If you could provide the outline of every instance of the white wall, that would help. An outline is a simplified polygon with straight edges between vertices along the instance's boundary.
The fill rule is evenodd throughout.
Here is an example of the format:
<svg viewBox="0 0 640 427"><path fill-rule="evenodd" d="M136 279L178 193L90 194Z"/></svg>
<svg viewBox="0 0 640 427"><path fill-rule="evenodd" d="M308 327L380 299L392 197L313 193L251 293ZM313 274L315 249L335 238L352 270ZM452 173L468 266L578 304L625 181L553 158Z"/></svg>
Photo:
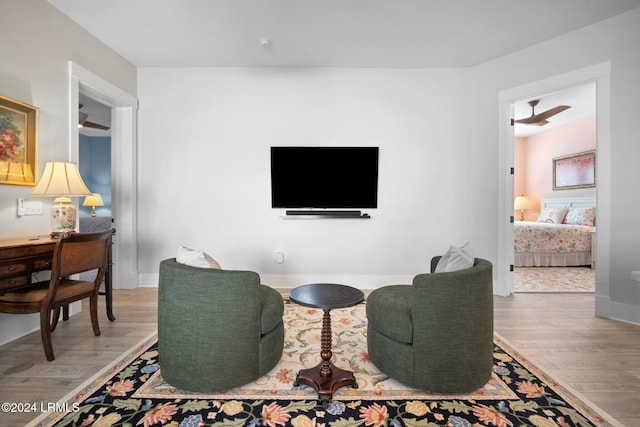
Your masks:
<svg viewBox="0 0 640 427"><path fill-rule="evenodd" d="M598 246L598 259L610 259L610 268L596 268L598 314L640 323L640 286L631 280L631 270L640 270L640 229L637 225L640 200L637 196L640 173L637 163L640 153L637 124L640 113L640 51L640 8L619 16L551 40L474 68L472 73L475 98L472 102L476 116L475 135L480 143L496 157L500 154L493 145L499 138L500 124L496 104L496 94L506 90L603 63L610 63L610 110L598 112L610 118L610 129L598 129L598 170L603 173L598 176L598 222L600 230L609 230L605 235L598 233L605 246ZM495 198L500 190L498 183L504 179L505 168L496 164L496 185L486 189L486 197ZM497 225L487 225L488 232L496 236L498 224L491 216L497 214L495 209L477 218ZM600 215L601 208L607 211L605 216Z"/></svg>
<svg viewBox="0 0 640 427"><path fill-rule="evenodd" d="M2 0L0 22L4 34L13 36L0 37L0 94L40 108L39 135L39 163L41 171L45 162L51 160L79 160L70 158L70 110L78 106L69 106L69 60L79 64L130 93L135 93L137 85L135 67L113 51L106 47L43 0L7 1ZM50 229L48 212L52 201L43 198L45 215L16 217L16 198L29 199L32 187L0 185L0 239L41 235L48 235ZM10 315L0 314L0 344L39 328L38 315ZM127 240L126 235L118 237Z"/></svg>
<svg viewBox="0 0 640 427"><path fill-rule="evenodd" d="M0 37L0 94L40 108L39 145L39 164L41 169L47 160L70 160L69 113L69 79L68 64L71 60L94 72L130 93L135 93L137 84L134 66L106 47L47 3L40 0L23 1L3 1L0 21L6 35L14 33L15 37ZM29 198L32 188L0 184L0 239L49 233L49 215L16 217L16 198ZM52 203L47 199L42 199L47 212Z"/></svg>
<svg viewBox="0 0 640 427"><path fill-rule="evenodd" d="M139 70L139 241L141 286L156 286L159 261L175 255L178 243L206 250L226 268L256 270L266 283L287 288L307 281L338 280L364 288L373 288L400 280L406 282L417 273L428 271L430 257L444 252L450 244L462 244L472 239L470 217L479 206L472 204L470 164L474 142L469 136L467 71L456 70L325 69L186 69L144 68ZM370 209L371 220L281 220L283 210L270 208L270 147L274 145L340 145L380 147L378 209ZM473 242L479 256L492 257L485 242ZM277 266L272 256L279 249L288 255L285 263Z"/></svg>
<svg viewBox="0 0 640 427"><path fill-rule="evenodd" d="M449 244L472 240L476 253L494 262L494 268L504 269L509 260L498 258L499 248L508 244L500 240L501 218L512 214L512 205L497 206L505 196L508 165L500 144L499 94L507 90L605 63L610 64L607 92L607 129L599 129L599 159L607 162L599 167L598 188L600 234L598 259L612 260L597 270L598 314L640 323L640 289L630 276L631 270L640 270L640 229L634 226L640 206L640 198L633 198L640 176L634 165L640 154L635 125L640 114L640 8L468 70L275 69L139 69L140 127L140 284L155 286L159 260L173 256L178 243L206 249L226 267L258 270L268 284L287 287L311 280L340 280L366 289L406 279L424 267L428 258L445 250ZM268 146L285 145L378 145L381 149L380 206L369 221L283 221L269 206ZM280 267L271 260L275 250L284 250L290 258Z"/></svg>

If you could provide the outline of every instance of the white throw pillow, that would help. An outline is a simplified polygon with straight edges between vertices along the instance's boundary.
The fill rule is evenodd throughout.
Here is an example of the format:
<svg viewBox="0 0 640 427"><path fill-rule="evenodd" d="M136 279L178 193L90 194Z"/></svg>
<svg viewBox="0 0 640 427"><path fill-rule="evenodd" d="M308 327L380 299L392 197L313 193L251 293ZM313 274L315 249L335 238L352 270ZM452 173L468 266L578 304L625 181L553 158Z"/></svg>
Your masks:
<svg viewBox="0 0 640 427"><path fill-rule="evenodd" d="M466 242L463 246L459 247L451 245L449 249L442 257L436 266L435 273L448 272L456 271L466 269L473 267L474 261L474 257L470 242Z"/></svg>
<svg viewBox="0 0 640 427"><path fill-rule="evenodd" d="M206 268L221 269L221 267L216 260L206 253L200 250L196 250L185 247L180 245L177 252L176 261L179 263L195 267Z"/></svg>
<svg viewBox="0 0 640 427"><path fill-rule="evenodd" d="M536 222L551 223L559 224L563 223L563 221L568 211L568 208L545 208L540 214Z"/></svg>

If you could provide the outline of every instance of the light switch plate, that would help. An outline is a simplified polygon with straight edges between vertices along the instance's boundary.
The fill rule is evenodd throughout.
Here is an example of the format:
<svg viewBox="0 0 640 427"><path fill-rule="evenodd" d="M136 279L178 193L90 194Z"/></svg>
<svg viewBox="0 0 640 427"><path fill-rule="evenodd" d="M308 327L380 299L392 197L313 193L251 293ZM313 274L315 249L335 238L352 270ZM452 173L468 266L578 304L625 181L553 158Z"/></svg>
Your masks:
<svg viewBox="0 0 640 427"><path fill-rule="evenodd" d="M17 202L17 216L36 215L43 215L43 202L39 201L26 201L23 199L19 198Z"/></svg>

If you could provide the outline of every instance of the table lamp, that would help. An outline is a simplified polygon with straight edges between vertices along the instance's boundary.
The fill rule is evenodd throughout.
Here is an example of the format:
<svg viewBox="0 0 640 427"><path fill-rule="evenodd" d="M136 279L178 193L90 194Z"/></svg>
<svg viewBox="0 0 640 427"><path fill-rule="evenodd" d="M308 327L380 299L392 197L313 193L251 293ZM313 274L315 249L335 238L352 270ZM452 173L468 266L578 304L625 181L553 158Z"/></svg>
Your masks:
<svg viewBox="0 0 640 427"><path fill-rule="evenodd" d="M524 210L527 210L531 208L531 203L530 199L526 196L522 195L515 197L514 205L514 209L518 209L521 211L520 220L520 221L524 221Z"/></svg>
<svg viewBox="0 0 640 427"><path fill-rule="evenodd" d="M90 206L92 207L92 211L91 215L92 217L96 217L96 206L104 206L104 203L102 198L100 194L98 193L93 193L90 195L85 197L84 201L83 202L83 206Z"/></svg>
<svg viewBox="0 0 640 427"><path fill-rule="evenodd" d="M77 218L76 208L72 203L71 197L87 196L92 194L86 186L81 177L76 163L70 162L50 161L52 162L46 162L44 171L38 183L30 195L36 197L55 197L53 205L51 209L51 225L52 231L51 235L55 237L61 234L75 231Z"/></svg>

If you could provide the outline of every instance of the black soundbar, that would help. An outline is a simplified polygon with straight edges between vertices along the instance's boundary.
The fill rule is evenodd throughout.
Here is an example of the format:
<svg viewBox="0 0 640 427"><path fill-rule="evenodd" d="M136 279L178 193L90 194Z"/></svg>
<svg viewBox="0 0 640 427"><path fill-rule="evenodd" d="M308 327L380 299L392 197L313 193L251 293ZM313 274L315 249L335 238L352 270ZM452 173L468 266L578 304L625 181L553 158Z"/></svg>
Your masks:
<svg viewBox="0 0 640 427"><path fill-rule="evenodd" d="M326 216L353 217L362 217L362 212L358 210L287 210L285 215L303 215Z"/></svg>

